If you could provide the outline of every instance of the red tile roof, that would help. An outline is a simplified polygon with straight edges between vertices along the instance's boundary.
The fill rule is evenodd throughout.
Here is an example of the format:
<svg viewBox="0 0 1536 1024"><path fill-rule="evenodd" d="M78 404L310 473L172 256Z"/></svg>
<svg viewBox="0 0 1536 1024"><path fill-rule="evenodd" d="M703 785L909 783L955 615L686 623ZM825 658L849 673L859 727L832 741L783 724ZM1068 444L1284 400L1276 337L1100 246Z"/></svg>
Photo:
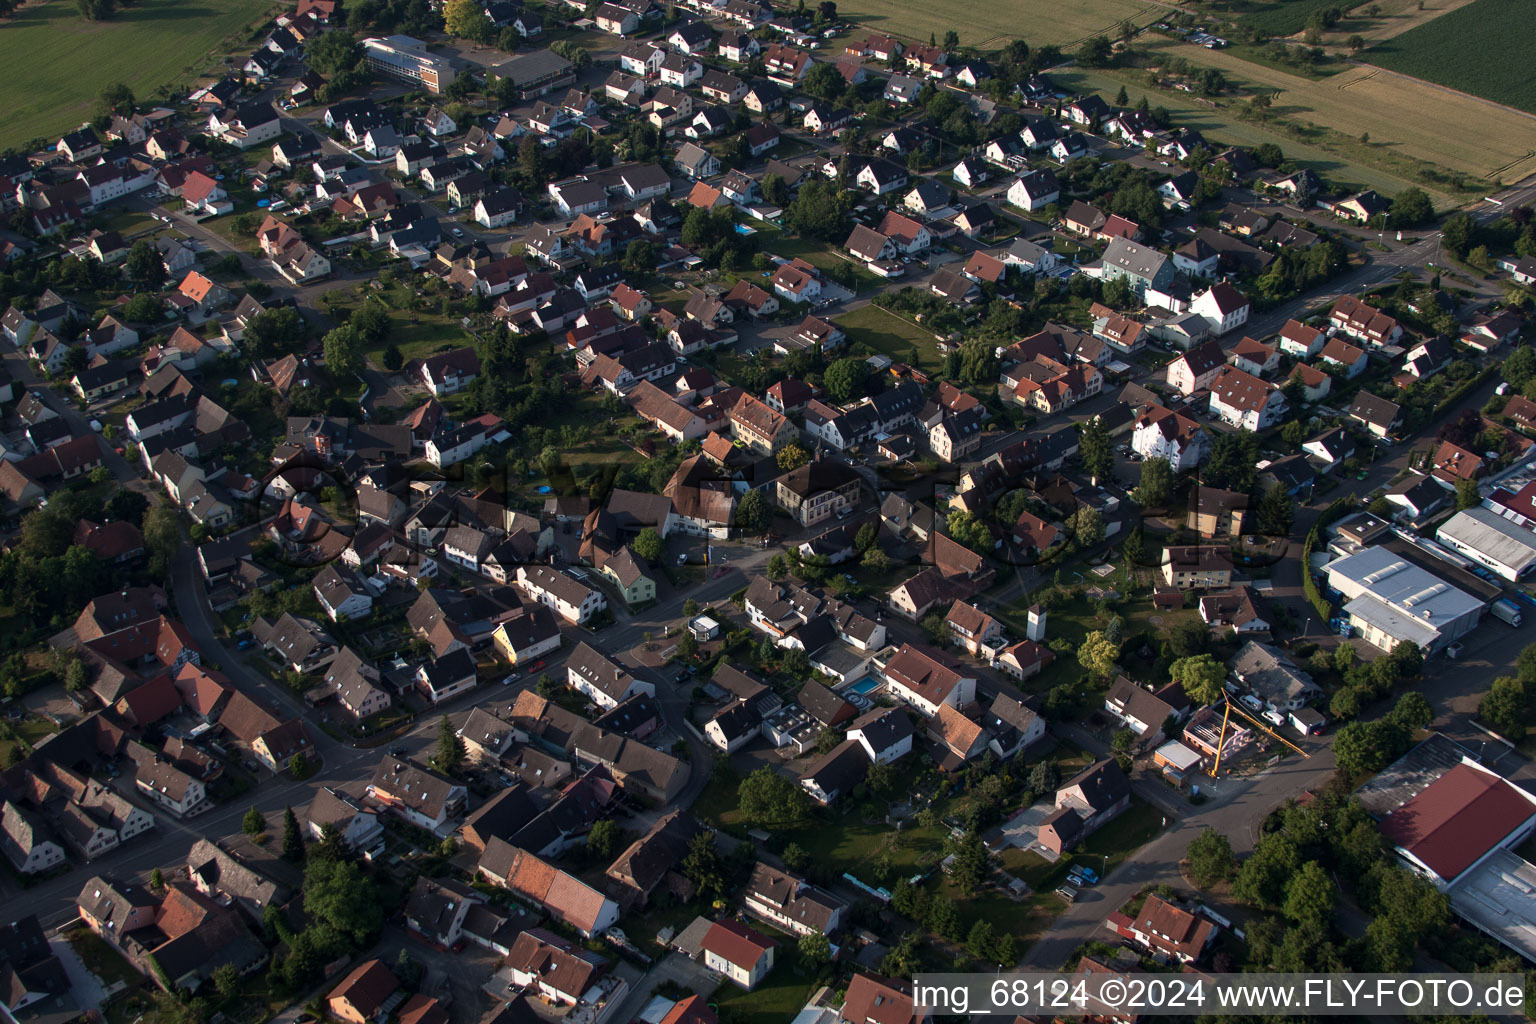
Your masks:
<svg viewBox="0 0 1536 1024"><path fill-rule="evenodd" d="M840 1015L841 1020L853 1024L914 1024L921 1019L915 1014L913 998L909 991L899 983L879 977L856 973L847 988L843 1007Z"/></svg>
<svg viewBox="0 0 1536 1024"><path fill-rule="evenodd" d="M1461 762L1388 816L1381 823L1382 835L1447 881L1455 879L1536 813L1536 802L1496 775Z"/></svg>
<svg viewBox="0 0 1536 1024"><path fill-rule="evenodd" d="M765 953L777 945L775 941L755 930L733 921L716 921L704 937L700 948L714 953L735 965L749 971L755 967Z"/></svg>
<svg viewBox="0 0 1536 1024"><path fill-rule="evenodd" d="M338 986L329 993L329 1000L344 999L365 1017L372 1017L381 1007L384 1001L399 988L398 982L387 966L378 958L360 965L347 975Z"/></svg>

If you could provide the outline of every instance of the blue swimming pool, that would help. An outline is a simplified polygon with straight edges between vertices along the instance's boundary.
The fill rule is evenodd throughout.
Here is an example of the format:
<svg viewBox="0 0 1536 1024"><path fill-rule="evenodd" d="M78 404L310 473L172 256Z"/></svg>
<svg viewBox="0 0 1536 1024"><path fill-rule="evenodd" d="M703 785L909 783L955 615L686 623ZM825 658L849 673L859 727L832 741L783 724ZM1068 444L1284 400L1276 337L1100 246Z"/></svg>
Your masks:
<svg viewBox="0 0 1536 1024"><path fill-rule="evenodd" d="M872 676L867 676L848 687L851 692L861 695L867 695L881 685L880 681Z"/></svg>

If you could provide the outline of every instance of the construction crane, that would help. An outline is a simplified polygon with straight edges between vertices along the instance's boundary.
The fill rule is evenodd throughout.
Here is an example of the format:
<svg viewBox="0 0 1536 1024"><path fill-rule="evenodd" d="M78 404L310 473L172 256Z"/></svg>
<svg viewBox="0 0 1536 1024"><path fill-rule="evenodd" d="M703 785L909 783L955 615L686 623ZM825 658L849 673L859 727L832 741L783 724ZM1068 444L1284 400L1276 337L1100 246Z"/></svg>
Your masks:
<svg viewBox="0 0 1536 1024"><path fill-rule="evenodd" d="M1213 778L1218 777L1230 715L1234 711L1271 737L1306 758L1311 758L1309 753L1272 729L1268 724L1250 714L1228 697L1223 702L1224 709L1222 727L1217 746L1217 754L1209 774Z"/></svg>

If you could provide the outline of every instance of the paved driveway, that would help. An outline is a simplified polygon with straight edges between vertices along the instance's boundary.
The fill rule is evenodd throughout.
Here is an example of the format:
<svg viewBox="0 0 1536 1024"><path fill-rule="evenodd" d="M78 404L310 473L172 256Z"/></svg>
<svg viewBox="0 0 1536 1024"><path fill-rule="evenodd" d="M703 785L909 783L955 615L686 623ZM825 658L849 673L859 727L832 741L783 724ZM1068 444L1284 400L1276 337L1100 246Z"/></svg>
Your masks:
<svg viewBox="0 0 1536 1024"><path fill-rule="evenodd" d="M698 994L707 996L718 988L721 979L701 964L679 953L671 952L661 959L640 979L634 984L629 995L614 1019L620 1021L635 1020L650 1000L656 989L666 982L671 982Z"/></svg>
<svg viewBox="0 0 1536 1024"><path fill-rule="evenodd" d="M82 1010L100 1009L106 998L106 991L98 978L90 972L66 939L61 936L53 936L48 940L51 949L58 957L70 982L70 995Z"/></svg>

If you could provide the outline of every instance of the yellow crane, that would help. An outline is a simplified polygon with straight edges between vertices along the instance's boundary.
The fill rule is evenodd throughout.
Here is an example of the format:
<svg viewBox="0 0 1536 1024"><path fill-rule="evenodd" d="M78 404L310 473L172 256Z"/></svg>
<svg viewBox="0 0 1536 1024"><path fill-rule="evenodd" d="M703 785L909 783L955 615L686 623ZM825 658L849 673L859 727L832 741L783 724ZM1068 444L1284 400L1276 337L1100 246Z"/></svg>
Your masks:
<svg viewBox="0 0 1536 1024"><path fill-rule="evenodd" d="M1224 709L1221 733L1218 741L1216 758L1209 773L1213 778L1218 777L1230 715L1234 711L1268 735L1306 758L1311 758L1309 753L1275 731L1266 723L1255 717L1236 704L1231 698L1227 697L1223 702Z"/></svg>

